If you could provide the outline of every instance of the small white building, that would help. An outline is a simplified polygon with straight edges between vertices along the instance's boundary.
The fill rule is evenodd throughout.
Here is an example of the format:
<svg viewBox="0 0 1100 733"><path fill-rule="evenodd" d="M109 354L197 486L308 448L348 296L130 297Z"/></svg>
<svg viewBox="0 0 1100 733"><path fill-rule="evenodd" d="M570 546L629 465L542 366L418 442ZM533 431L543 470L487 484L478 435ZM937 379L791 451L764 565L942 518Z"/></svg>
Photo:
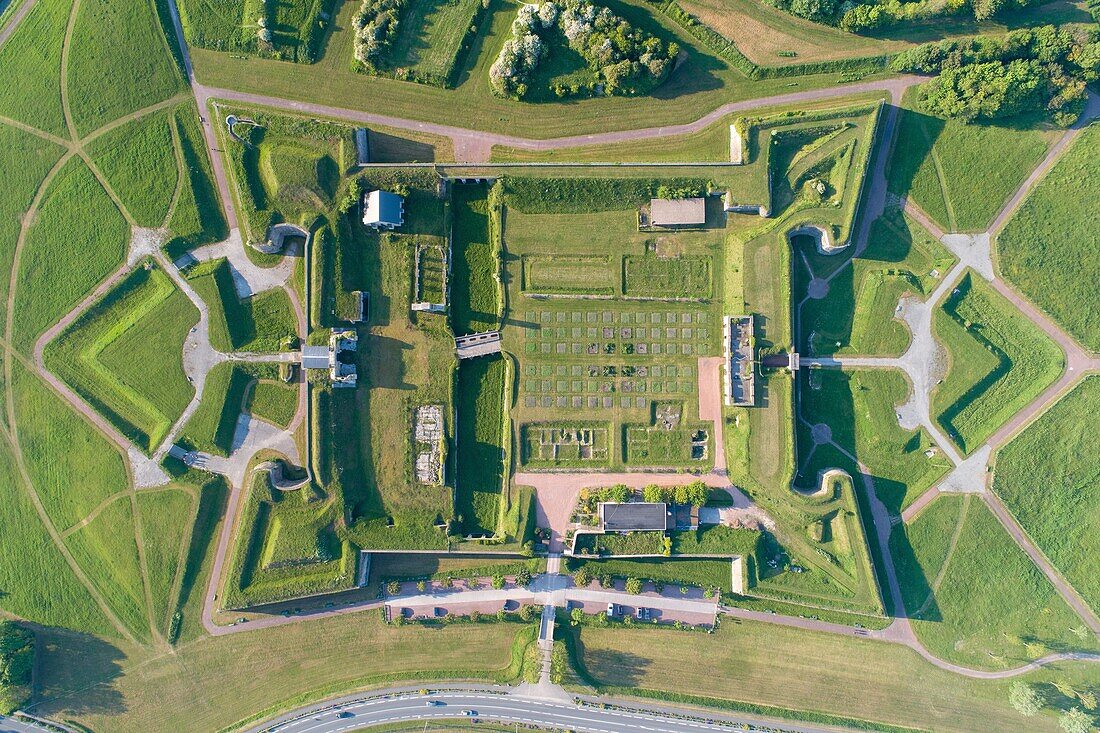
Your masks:
<svg viewBox="0 0 1100 733"><path fill-rule="evenodd" d="M396 194L380 190L375 190L365 194L363 202L363 222L365 226L377 229L394 229L403 225L404 221L403 198Z"/></svg>

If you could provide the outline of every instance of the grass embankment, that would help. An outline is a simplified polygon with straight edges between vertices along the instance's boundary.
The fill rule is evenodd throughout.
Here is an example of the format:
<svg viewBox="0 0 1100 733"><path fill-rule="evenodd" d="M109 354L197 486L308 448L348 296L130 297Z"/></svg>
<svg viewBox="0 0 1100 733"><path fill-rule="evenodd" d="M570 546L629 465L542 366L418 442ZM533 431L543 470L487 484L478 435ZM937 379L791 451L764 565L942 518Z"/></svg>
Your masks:
<svg viewBox="0 0 1100 733"><path fill-rule="evenodd" d="M1100 378L1089 377L999 452L994 469L993 487L1032 539L1095 611L1100 611L1100 573L1094 572L1096 560L1100 555L1100 493L1095 490L1099 472L1092 447L1100 427Z"/></svg>
<svg viewBox="0 0 1100 733"><path fill-rule="evenodd" d="M217 455L228 456L233 447L233 439L238 420L242 412L252 376L239 366L232 363L222 363L213 367L208 374L201 402L182 432L179 442L192 448Z"/></svg>
<svg viewBox="0 0 1100 733"><path fill-rule="evenodd" d="M289 426L295 415L298 405L298 387L294 385L289 385L281 381L261 380L256 382L248 400L248 408L253 415L284 428Z"/></svg>
<svg viewBox="0 0 1100 733"><path fill-rule="evenodd" d="M221 209L221 203L214 189L211 165L201 133L198 128L197 111L193 104L187 104L179 108L174 123L177 131L178 149L177 154L187 175L168 226L171 236L165 247L168 256L175 259L188 250L206 243L223 240L229 234Z"/></svg>
<svg viewBox="0 0 1100 733"><path fill-rule="evenodd" d="M880 731L887 725L960 733L992 727L1005 730L1019 729L1022 719L1008 703L1009 680L984 681L964 677L933 667L904 646L755 622L725 619L715 635L649 628L580 628L576 648L580 653L582 680L597 684L602 692L639 695L728 707L733 710ZM1077 703L1057 693L1050 683L1056 680L1078 685L1095 676L1091 665L1058 665L1019 678L1037 685L1061 708ZM1048 712L1025 723L1029 729L1051 733L1059 730L1056 717Z"/></svg>
<svg viewBox="0 0 1100 733"><path fill-rule="evenodd" d="M491 228L499 223L492 222L487 188L483 185L456 185L452 193L453 213L453 264L451 318L453 331L459 335L497 329L500 321L499 253L494 249L499 240L492 237Z"/></svg>
<svg viewBox="0 0 1100 733"><path fill-rule="evenodd" d="M86 401L143 450L150 452L158 446L194 396L195 390L184 373L180 356L190 328L199 320L199 312L165 272L153 265L137 268L49 344L45 357L47 367L70 385Z"/></svg>
<svg viewBox="0 0 1100 733"><path fill-rule="evenodd" d="M1093 246L1100 228L1100 214L1092 204L1100 194L1100 127L1095 124L1086 129L1027 199L999 236L996 244L1001 272L1030 299L1049 314L1087 349L1100 352L1100 323L1092 315L1095 304L1100 301L1100 265Z"/></svg>
<svg viewBox="0 0 1100 733"><path fill-rule="evenodd" d="M939 424L965 453L973 452L1005 422L1058 378L1064 363L1063 355L1057 345L984 281L968 272L962 279L954 292L933 315L934 334L948 351L949 371L933 393L932 409Z"/></svg>
<svg viewBox="0 0 1100 733"><path fill-rule="evenodd" d="M892 192L912 199L946 231L984 231L1010 196L1022 183L1046 153L1055 133L1039 129L1034 120L991 124L971 124L938 118L917 110L914 92L907 95L899 127L897 147L891 160L889 186Z"/></svg>
<svg viewBox="0 0 1100 733"><path fill-rule="evenodd" d="M456 390L457 402L456 515L464 535L491 535L496 534L504 472L503 442L505 438L506 393L510 391L507 378L511 370L504 356L495 355L461 362L458 371Z"/></svg>
<svg viewBox="0 0 1100 733"><path fill-rule="evenodd" d="M283 288L275 288L244 298L238 297L228 260L224 258L198 264L186 273L188 280L210 308L210 336L212 346L219 351L274 352L282 350L289 341L297 337L297 326L289 298Z"/></svg>
<svg viewBox="0 0 1100 733"><path fill-rule="evenodd" d="M904 532L895 532L890 547L897 560L900 581L905 589L907 611L914 616L914 629L924 645L937 657L969 667L991 669L1012 668L1055 651L1081 650L1096 651L1096 641L1038 568L1014 542L984 503L970 497L939 497L929 510L920 514Z"/></svg>

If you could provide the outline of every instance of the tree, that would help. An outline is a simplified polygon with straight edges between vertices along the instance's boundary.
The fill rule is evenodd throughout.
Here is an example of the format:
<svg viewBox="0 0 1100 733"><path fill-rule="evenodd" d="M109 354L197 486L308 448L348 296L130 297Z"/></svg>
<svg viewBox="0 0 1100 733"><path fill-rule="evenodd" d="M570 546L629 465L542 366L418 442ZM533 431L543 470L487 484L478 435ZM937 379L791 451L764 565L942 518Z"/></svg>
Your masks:
<svg viewBox="0 0 1100 733"><path fill-rule="evenodd" d="M625 586L626 592L633 595L639 595L642 591L643 583L639 578L627 578Z"/></svg>
<svg viewBox="0 0 1100 733"><path fill-rule="evenodd" d="M592 581L592 574L583 566L574 571L573 578L575 586L579 588L584 588L590 585Z"/></svg>
<svg viewBox="0 0 1100 733"><path fill-rule="evenodd" d="M395 580L392 580L386 583L386 592L390 595L395 595L400 593L401 587L399 582Z"/></svg>
<svg viewBox="0 0 1100 733"><path fill-rule="evenodd" d="M1009 693L1009 702L1015 710L1025 717L1031 717L1040 712L1043 707L1043 701L1037 690L1030 684L1020 681L1016 681L1011 685Z"/></svg>
<svg viewBox="0 0 1100 733"><path fill-rule="evenodd" d="M584 623L585 615L583 609L579 608L573 608L570 615L572 626L579 626Z"/></svg>
<svg viewBox="0 0 1100 733"><path fill-rule="evenodd" d="M1094 729L1091 717L1079 708L1075 707L1070 710L1062 714L1059 720L1060 726L1065 733L1094 733Z"/></svg>
<svg viewBox="0 0 1100 733"><path fill-rule="evenodd" d="M505 584L505 577L500 574L496 574L492 576L491 583L493 588L498 590L504 588Z"/></svg>
<svg viewBox="0 0 1100 733"><path fill-rule="evenodd" d="M651 484L644 487L642 491L644 501L648 503L661 503L666 501L666 494L665 489L655 484Z"/></svg>
<svg viewBox="0 0 1100 733"><path fill-rule="evenodd" d="M532 577L530 570L526 567L522 567L516 572L515 579L517 584L522 587L526 587L530 584Z"/></svg>

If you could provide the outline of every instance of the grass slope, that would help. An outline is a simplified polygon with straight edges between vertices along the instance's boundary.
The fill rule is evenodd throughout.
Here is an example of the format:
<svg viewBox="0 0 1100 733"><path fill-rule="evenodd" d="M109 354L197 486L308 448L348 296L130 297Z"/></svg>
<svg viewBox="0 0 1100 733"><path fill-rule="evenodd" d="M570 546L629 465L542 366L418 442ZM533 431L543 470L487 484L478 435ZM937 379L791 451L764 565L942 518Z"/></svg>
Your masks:
<svg viewBox="0 0 1100 733"><path fill-rule="evenodd" d="M997 242L1000 269L1005 277L1015 283L1026 296L1043 309L1090 351L1100 351L1100 323L1092 315L1092 309L1081 305L1100 303L1100 260L1095 255L1094 245L1100 226L1100 213L1095 206L1085 204L1100 198L1100 126L1094 125L1086 129L1029 197L999 236Z"/></svg>
<svg viewBox="0 0 1100 733"><path fill-rule="evenodd" d="M983 280L968 272L933 317L934 332L949 354L948 373L933 393L932 408L938 422L964 452L969 453L978 447L1016 412L1026 405L1059 377L1064 359L1058 346Z"/></svg>
<svg viewBox="0 0 1100 733"><path fill-rule="evenodd" d="M1094 651L1097 646L1095 639L1079 638L1071 630L1082 626L1082 622L1066 604L1043 574L1013 541L983 502L972 500L964 513L961 533L946 560L946 567L923 569L919 562L907 563L905 584L920 584L911 574L920 573L926 579L938 572L943 572L942 582L913 625L920 640L934 654L943 659L970 667L1000 669L1014 667L1054 651L1078 649ZM938 532L942 517L933 514L929 520L937 523L934 531L924 533L933 545L928 551L916 550L914 556L934 559L942 553L943 536ZM911 546L920 541L917 533L910 533L907 538ZM926 518L923 513L913 521L917 528ZM958 507L967 500L949 497Z"/></svg>
<svg viewBox="0 0 1100 733"><path fill-rule="evenodd" d="M1087 379L1000 451L995 467L993 487L1032 539L1094 609L1100 611L1100 518L1100 468L1093 449L1096 435L1100 432L1100 378L1094 376Z"/></svg>
<svg viewBox="0 0 1100 733"><path fill-rule="evenodd" d="M0 170L4 170L4 195L0 197L0 272L10 273L23 214L29 207L39 186L62 153L61 148L42 139L9 126L0 124ZM9 278L0 277L0 316L6 313Z"/></svg>
<svg viewBox="0 0 1100 733"><path fill-rule="evenodd" d="M298 404L298 388L293 385L288 385L280 381L261 380L256 383L250 397L250 410L255 416L273 423L281 427L287 427L294 418Z"/></svg>
<svg viewBox="0 0 1100 733"><path fill-rule="evenodd" d="M238 298L228 260L223 258L198 264L187 273L188 280L210 308L210 338L214 348L224 352L240 351L273 352L281 350L281 341L296 335L296 324L289 298L284 290L276 288L242 299Z"/></svg>
<svg viewBox="0 0 1100 733"><path fill-rule="evenodd" d="M164 225L175 193L179 175L172 136L173 115L169 112L145 117L97 138L91 146L91 153L96 164L138 225L149 228L158 228Z"/></svg>
<svg viewBox="0 0 1100 733"><path fill-rule="evenodd" d="M453 331L459 335L498 328L497 308L499 295L499 287L494 277L498 270L491 243L490 224L485 186L458 185L453 188L453 220L454 242L451 312Z"/></svg>
<svg viewBox="0 0 1100 733"><path fill-rule="evenodd" d="M66 136L67 131L61 98L60 76L62 49L71 3L66 0L40 0L30 11L17 30L0 51L0 114L59 136Z"/></svg>
<svg viewBox="0 0 1100 733"><path fill-rule="evenodd" d="M72 526L90 514L104 499L129 486L129 480L122 457L111 443L35 376L18 365L13 365L14 378L12 384L16 422L19 428L19 440L31 481L48 515L59 531Z"/></svg>
<svg viewBox="0 0 1100 733"><path fill-rule="evenodd" d="M137 0L123 4L109 0L81 0L71 38L68 63L68 98L74 123L80 135L84 135L112 121L166 99L183 89L182 79L170 54L152 0Z"/></svg>
<svg viewBox="0 0 1100 733"><path fill-rule="evenodd" d="M475 359L460 363L457 380L457 449L456 510L463 534L494 534L496 530L501 484L504 468L502 461L503 419L507 366L503 357L494 356Z"/></svg>
<svg viewBox="0 0 1100 733"><path fill-rule="evenodd" d="M8 488L0 505L0 533L3 537L4 552L0 554L0 608L25 619L50 626L60 626L82 632L113 636L117 633L105 618L88 591L79 581L57 547L53 544L22 485L9 442L0 441L0 484Z"/></svg>
<svg viewBox="0 0 1100 733"><path fill-rule="evenodd" d="M166 250L170 257L177 258L188 250L209 242L220 241L228 236L228 230L222 213L220 201L212 183L211 165L206 153L205 143L198 128L197 112L194 105L188 104L178 108L174 122L178 133L180 157L188 174L168 226L172 237L166 245Z"/></svg>
<svg viewBox="0 0 1100 733"><path fill-rule="evenodd" d="M107 603L127 628L139 639L148 640L150 631L146 613L143 579L135 538L135 530L130 499L124 496L108 504L96 518L67 537L65 542L76 560L86 572Z"/></svg>
<svg viewBox="0 0 1100 733"><path fill-rule="evenodd" d="M129 226L115 205L85 164L78 159L71 159L53 181L29 233L20 260L19 288L16 294L14 341L19 349L28 350L35 337L69 311L122 263L130 236Z"/></svg>
<svg viewBox="0 0 1100 733"><path fill-rule="evenodd" d="M175 608L175 584L184 542L188 540L191 527L194 501L189 494L182 490L169 489L155 492L139 492L136 497L142 535L143 549L153 604L153 619L161 633L167 635L171 616Z"/></svg>
<svg viewBox="0 0 1100 733"><path fill-rule="evenodd" d="M247 389L252 377L239 367L231 363L221 363L212 368L208 374L200 404L181 434L181 441L197 449L226 457L231 449L235 428L247 394Z"/></svg>

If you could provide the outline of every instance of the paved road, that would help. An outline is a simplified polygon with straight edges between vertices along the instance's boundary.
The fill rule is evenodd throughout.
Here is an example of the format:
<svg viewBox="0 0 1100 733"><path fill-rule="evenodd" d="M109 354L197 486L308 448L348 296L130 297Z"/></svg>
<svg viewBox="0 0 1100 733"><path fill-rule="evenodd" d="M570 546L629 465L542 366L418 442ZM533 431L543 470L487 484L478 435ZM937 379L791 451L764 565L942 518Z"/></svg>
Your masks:
<svg viewBox="0 0 1100 733"><path fill-rule="evenodd" d="M582 706L563 700L550 700L507 693L506 687L493 690L442 690L426 696L411 691L357 700L353 698L304 709L281 719L274 724L253 728L247 733L335 733L388 723L442 721L474 717L508 724L537 725L542 728L599 733L683 733L687 731L708 731L759 730L780 728L791 733L824 733L835 730L795 723L778 722L747 716L729 716L707 713L704 720L698 711L664 706L644 706L633 702L610 709ZM476 716L464 716L465 710L476 711ZM675 716L687 716L694 719L682 719Z"/></svg>
<svg viewBox="0 0 1100 733"><path fill-rule="evenodd" d="M25 0L21 6L16 10L14 14L4 27L0 31L0 46L2 46L14 32L29 12L32 7L35 3L35 0Z"/></svg>

